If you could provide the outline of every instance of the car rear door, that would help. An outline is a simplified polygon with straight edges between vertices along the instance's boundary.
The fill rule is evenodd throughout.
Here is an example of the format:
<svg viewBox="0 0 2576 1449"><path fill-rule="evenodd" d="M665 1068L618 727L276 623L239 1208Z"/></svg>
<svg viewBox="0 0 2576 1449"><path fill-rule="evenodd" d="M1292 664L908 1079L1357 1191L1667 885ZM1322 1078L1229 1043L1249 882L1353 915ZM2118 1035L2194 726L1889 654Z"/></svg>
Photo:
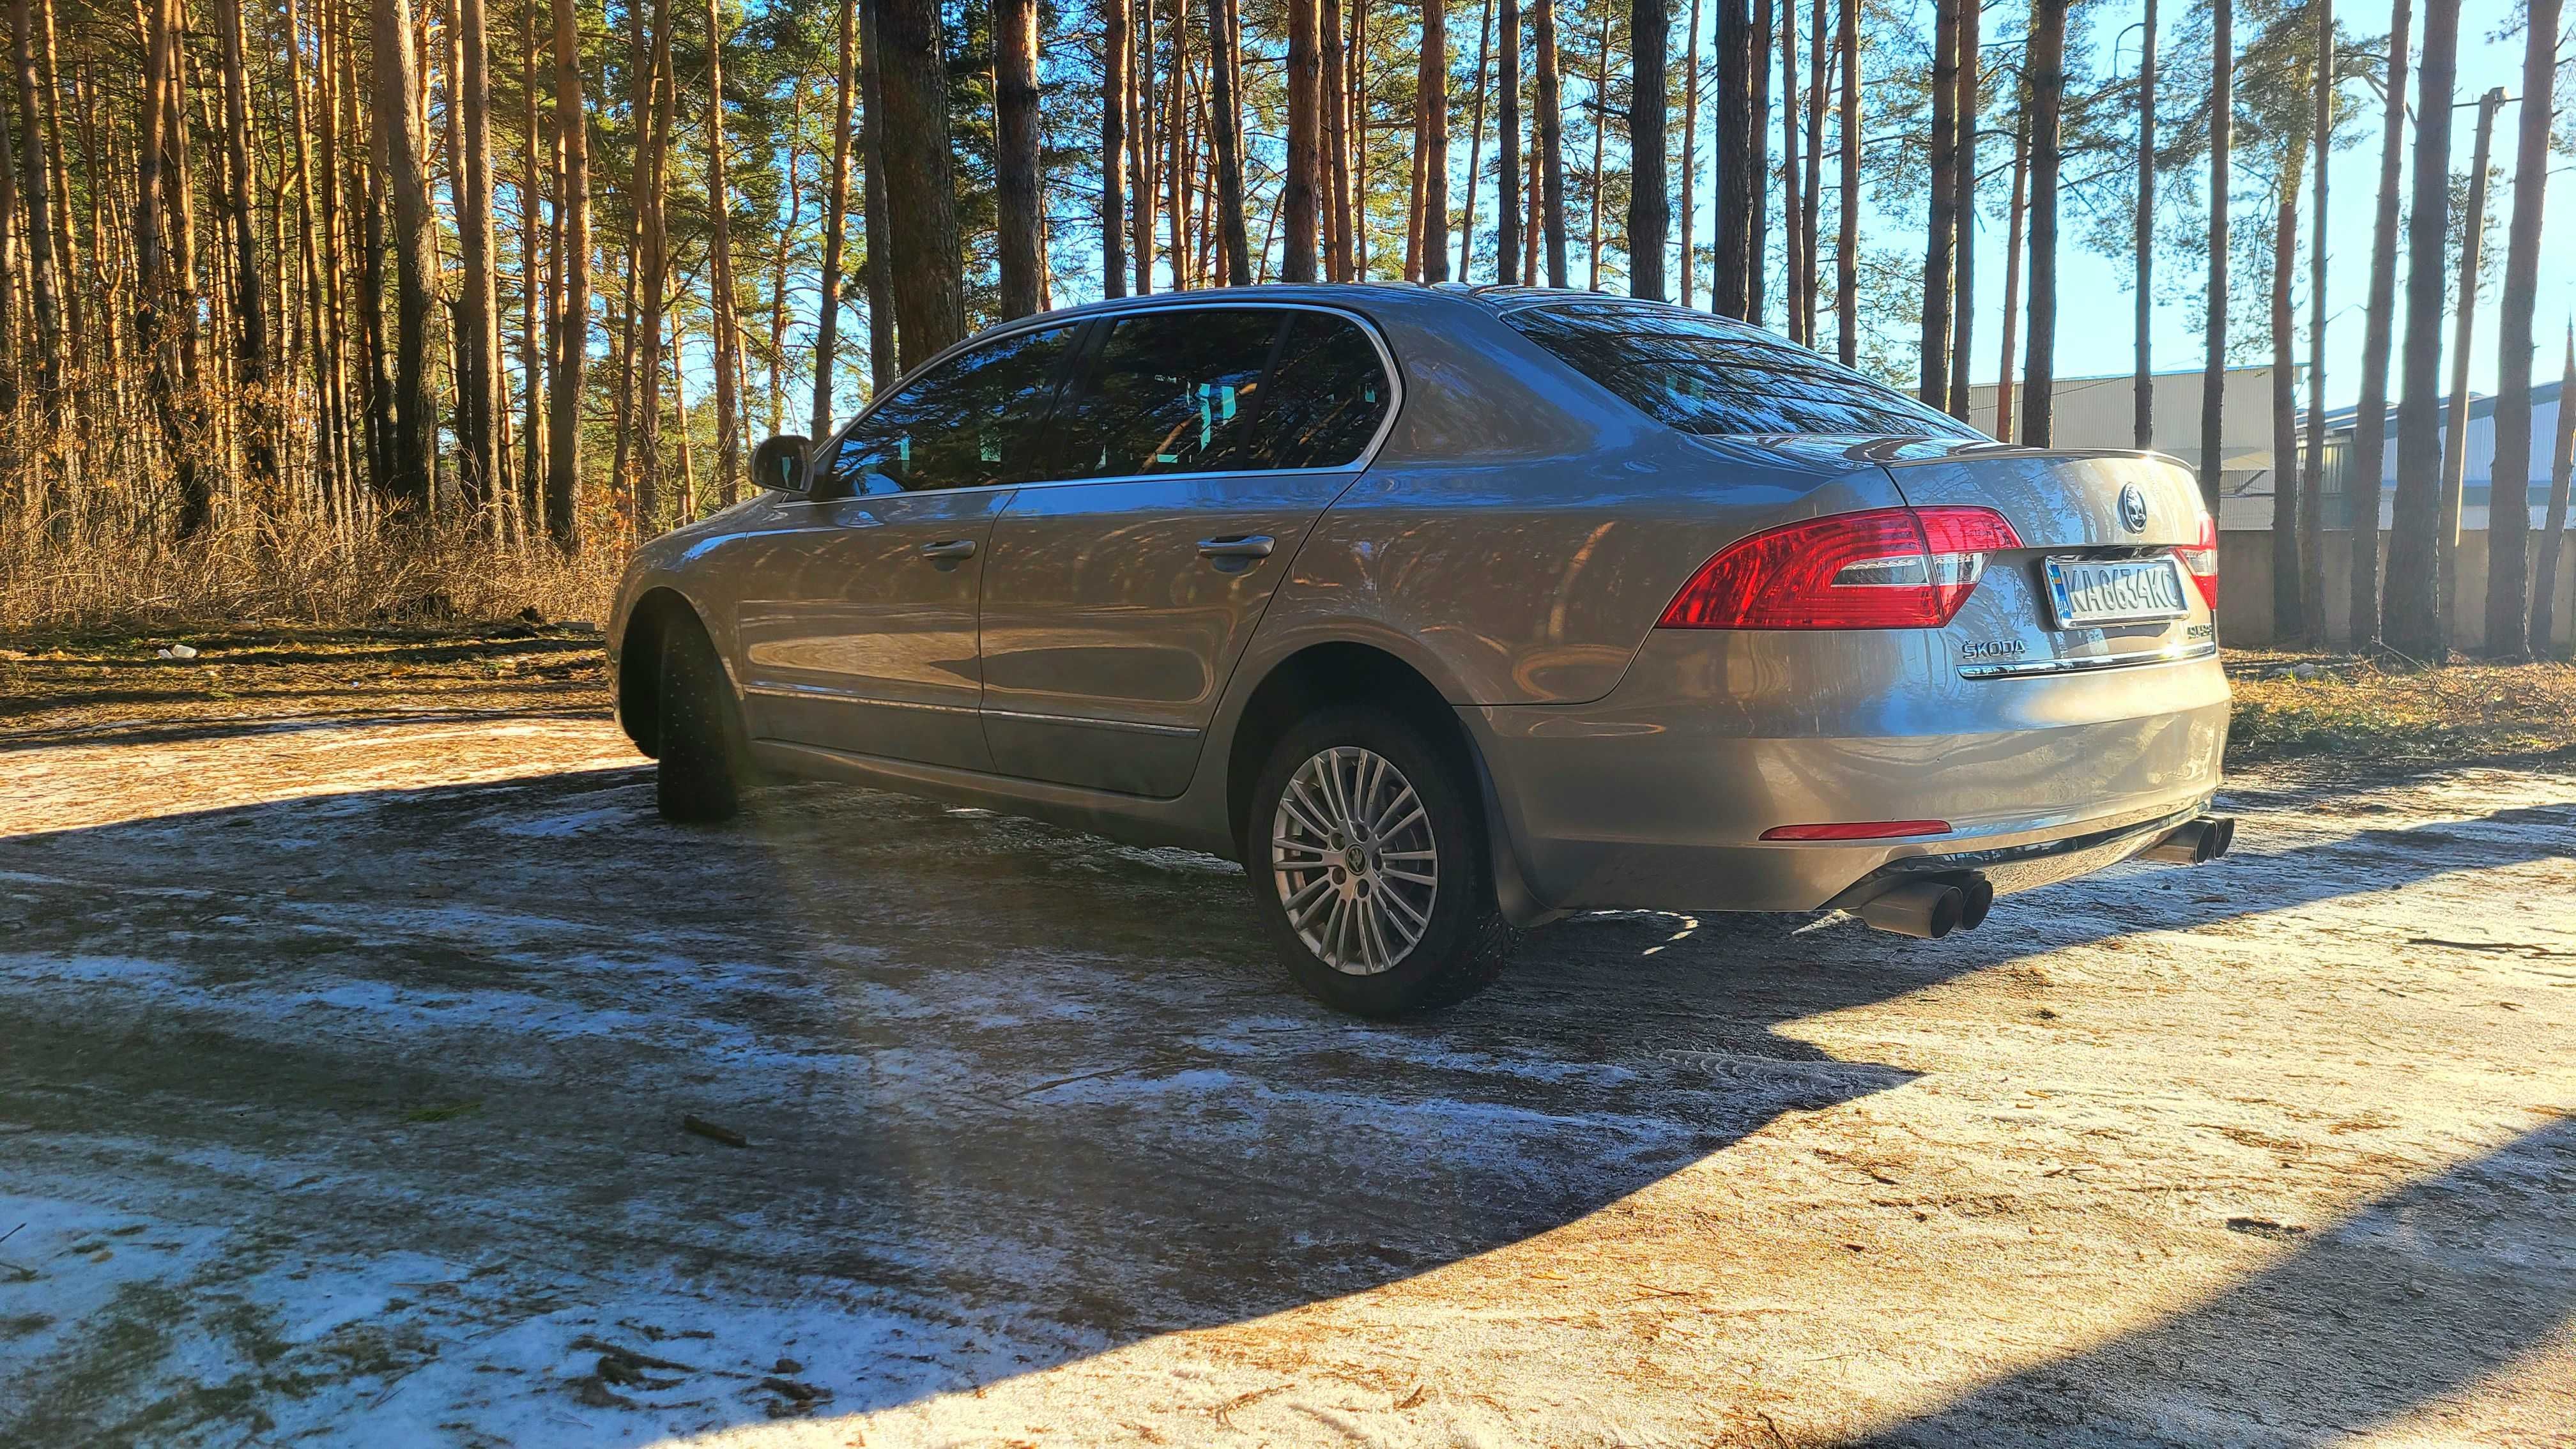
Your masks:
<svg viewBox="0 0 2576 1449"><path fill-rule="evenodd" d="M766 559L737 607L749 718L755 735L862 754L983 770L992 767L977 715L981 685L976 615L992 528L1017 484L1037 475L1047 419L1078 328L1067 324L1006 334L942 362L865 414L817 458L818 486L804 523L767 542Z"/></svg>
<svg viewBox="0 0 2576 1449"><path fill-rule="evenodd" d="M1234 304L1144 309L1105 321L1057 411L1057 481L1018 490L995 524L983 586L983 719L996 770L1023 777L1166 798L1186 788L1222 688L1313 521L1356 477L1394 408L1394 373L1382 345L1357 317L1312 307Z"/></svg>

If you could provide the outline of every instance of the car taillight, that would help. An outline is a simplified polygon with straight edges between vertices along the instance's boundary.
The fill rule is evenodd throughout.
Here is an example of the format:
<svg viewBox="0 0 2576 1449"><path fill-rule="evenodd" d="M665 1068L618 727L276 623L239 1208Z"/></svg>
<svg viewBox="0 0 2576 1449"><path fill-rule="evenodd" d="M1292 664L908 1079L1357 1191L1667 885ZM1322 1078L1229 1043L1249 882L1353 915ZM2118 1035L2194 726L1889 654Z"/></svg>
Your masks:
<svg viewBox="0 0 2576 1449"><path fill-rule="evenodd" d="M2174 550L2180 560L2213 614L2218 606L2219 576L2218 541L2214 518L2204 514L2201 520L2198 541L2195 545Z"/></svg>
<svg viewBox="0 0 2576 1449"><path fill-rule="evenodd" d="M1707 561L1677 593L1657 623L1660 628L1771 630L1937 628L1949 623L1978 584L1988 554L2021 547L2013 528L1994 510L1972 507L1894 508L1824 516L1763 531L1738 540Z"/></svg>

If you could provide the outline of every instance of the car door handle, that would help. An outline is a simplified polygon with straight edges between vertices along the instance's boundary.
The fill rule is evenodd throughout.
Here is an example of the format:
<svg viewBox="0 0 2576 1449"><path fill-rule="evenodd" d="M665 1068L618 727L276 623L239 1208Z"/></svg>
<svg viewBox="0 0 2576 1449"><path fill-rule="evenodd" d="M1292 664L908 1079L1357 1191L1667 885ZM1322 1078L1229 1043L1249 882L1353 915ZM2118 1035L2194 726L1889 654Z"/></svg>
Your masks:
<svg viewBox="0 0 2576 1449"><path fill-rule="evenodd" d="M922 545L919 550L920 556L927 559L940 560L964 559L974 556L977 551L977 543L969 539L935 541Z"/></svg>
<svg viewBox="0 0 2576 1449"><path fill-rule="evenodd" d="M1250 536L1232 536L1203 540L1198 543L1197 550L1201 556L1213 559L1253 559L1269 557L1274 547L1274 540L1267 536L1254 535Z"/></svg>

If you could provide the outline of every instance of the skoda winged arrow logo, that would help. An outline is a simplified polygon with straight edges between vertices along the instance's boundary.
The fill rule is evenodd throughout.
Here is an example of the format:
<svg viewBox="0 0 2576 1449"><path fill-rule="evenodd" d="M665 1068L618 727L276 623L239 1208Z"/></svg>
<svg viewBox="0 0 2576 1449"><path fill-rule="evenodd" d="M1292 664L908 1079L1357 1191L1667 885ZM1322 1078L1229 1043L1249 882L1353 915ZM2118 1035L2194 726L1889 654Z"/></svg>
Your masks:
<svg viewBox="0 0 2576 1449"><path fill-rule="evenodd" d="M2124 485L2119 498L2120 519L2126 530L2132 533L2144 532L2148 523L2148 504L2142 491L2134 484Z"/></svg>

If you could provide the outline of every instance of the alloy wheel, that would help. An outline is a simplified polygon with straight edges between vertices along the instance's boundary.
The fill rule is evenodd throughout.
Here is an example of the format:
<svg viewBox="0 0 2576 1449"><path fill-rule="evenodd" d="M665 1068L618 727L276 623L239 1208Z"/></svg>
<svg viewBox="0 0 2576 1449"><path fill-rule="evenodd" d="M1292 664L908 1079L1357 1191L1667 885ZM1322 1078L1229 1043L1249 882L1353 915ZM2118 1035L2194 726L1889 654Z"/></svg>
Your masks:
<svg viewBox="0 0 2576 1449"><path fill-rule="evenodd" d="M1291 928L1322 963L1348 975L1376 975L1401 963L1428 930L1440 884L1438 845L1426 807L1408 779L1390 760L1364 747L1335 745L1312 756L1290 777L1275 810L1270 845L1275 887Z"/></svg>

